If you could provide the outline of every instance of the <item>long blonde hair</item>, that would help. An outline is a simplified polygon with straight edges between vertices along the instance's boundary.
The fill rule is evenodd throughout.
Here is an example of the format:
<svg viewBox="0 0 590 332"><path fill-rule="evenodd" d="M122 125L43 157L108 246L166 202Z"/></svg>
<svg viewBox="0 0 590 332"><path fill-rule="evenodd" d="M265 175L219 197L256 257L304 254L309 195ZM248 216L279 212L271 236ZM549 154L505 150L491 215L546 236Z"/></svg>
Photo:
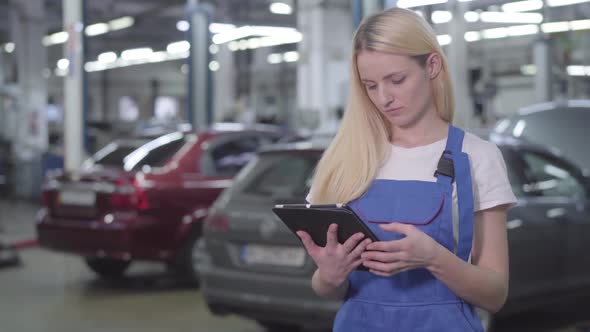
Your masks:
<svg viewBox="0 0 590 332"><path fill-rule="evenodd" d="M365 50L391 53L412 56L424 66L428 54L437 53L441 56L442 68L437 77L431 81L434 104L440 117L450 123L453 117L454 101L451 82L449 77L447 61L432 29L425 20L410 10L393 8L365 18L356 30L353 41L353 53L351 61L351 78L349 95L346 110L338 131L332 142L324 153L316 168L311 190L312 204L345 203L358 197L366 191L389 154L389 143L391 131L391 124L378 110L370 100L360 80L357 65L357 55Z"/></svg>

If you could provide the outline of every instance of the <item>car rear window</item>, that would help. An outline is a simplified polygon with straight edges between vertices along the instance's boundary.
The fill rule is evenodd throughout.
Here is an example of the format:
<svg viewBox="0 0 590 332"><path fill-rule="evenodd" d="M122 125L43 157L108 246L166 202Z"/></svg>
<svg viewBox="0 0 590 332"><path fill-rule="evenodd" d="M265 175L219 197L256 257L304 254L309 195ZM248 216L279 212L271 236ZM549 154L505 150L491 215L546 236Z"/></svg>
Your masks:
<svg viewBox="0 0 590 332"><path fill-rule="evenodd" d="M285 198L304 197L309 188L312 174L315 167L320 157L320 153L298 152L275 152L271 153L262 154L256 163L244 177L240 186L242 193L252 195L279 198Z"/></svg>
<svg viewBox="0 0 590 332"><path fill-rule="evenodd" d="M120 167L123 166L124 158L136 149L138 147L124 146L117 146L115 149L103 156L102 156L94 161L94 164L106 166L116 166Z"/></svg>
<svg viewBox="0 0 590 332"><path fill-rule="evenodd" d="M186 143L190 135L186 135L179 133L173 133L158 138L143 145L125 158L124 168L128 171L139 170L145 166L154 167L161 167Z"/></svg>

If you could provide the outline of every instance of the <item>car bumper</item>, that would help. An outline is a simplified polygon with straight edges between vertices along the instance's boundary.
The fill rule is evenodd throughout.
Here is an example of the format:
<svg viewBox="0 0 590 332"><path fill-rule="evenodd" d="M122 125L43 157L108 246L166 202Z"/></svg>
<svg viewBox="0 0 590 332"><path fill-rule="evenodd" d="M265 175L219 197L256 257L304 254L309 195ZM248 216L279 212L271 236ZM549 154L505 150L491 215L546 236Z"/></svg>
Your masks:
<svg viewBox="0 0 590 332"><path fill-rule="evenodd" d="M197 268L201 285L201 292L213 314L224 314L233 313L254 319L286 324L303 324L310 327L330 328L336 313L341 304L341 301L330 301L316 296L311 288L311 281L309 277L276 275L216 267L212 264L206 253L200 250L198 256ZM294 296L288 294L299 294Z"/></svg>
<svg viewBox="0 0 590 332"><path fill-rule="evenodd" d="M138 242L134 235L142 230L143 225L150 225L151 217L141 216L131 212L119 213L112 213L108 217L80 220L58 218L50 216L44 208L38 213L36 227L39 245L48 249L90 257L108 257L128 260L132 259L151 260L166 260L171 255L166 251L158 250L158 248L150 248Z"/></svg>

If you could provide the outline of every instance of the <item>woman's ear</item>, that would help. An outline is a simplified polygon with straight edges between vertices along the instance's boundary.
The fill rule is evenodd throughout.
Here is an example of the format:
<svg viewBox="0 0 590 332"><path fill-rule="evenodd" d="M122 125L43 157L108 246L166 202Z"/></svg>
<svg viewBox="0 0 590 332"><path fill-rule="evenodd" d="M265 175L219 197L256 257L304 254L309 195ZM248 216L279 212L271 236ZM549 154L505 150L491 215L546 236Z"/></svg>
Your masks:
<svg viewBox="0 0 590 332"><path fill-rule="evenodd" d="M436 78L439 74L442 68L442 60L439 54L435 53L431 53L428 57L426 61L426 68L430 79L432 80Z"/></svg>

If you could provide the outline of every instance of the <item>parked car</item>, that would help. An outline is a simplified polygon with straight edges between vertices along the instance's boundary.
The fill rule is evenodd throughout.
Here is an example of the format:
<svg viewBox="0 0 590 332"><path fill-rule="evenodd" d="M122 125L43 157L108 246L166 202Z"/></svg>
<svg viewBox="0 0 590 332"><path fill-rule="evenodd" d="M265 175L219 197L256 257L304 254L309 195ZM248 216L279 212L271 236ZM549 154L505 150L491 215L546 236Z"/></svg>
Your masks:
<svg viewBox="0 0 590 332"><path fill-rule="evenodd" d="M564 100L532 105L522 108L513 116L499 121L494 127L494 131L501 134L506 134L526 139L532 142L554 148L556 153L565 156L586 171L590 172L590 154L584 142L586 141L590 122L590 100Z"/></svg>
<svg viewBox="0 0 590 332"><path fill-rule="evenodd" d="M298 143L267 148L240 173L233 186L222 194L212 207L209 215L204 222L203 237L198 246L197 265L200 271L202 293L211 312L219 315L232 313L255 319L265 326L286 328L303 324L329 328L340 302L323 299L315 295L309 281L316 266L304 252L300 242L270 210L275 204L293 202L302 203L309 188L313 169L326 145L318 143ZM507 224L510 254L510 294L506 305L496 318L541 306L570 291L590 286L590 255L581 254L590 250L590 204L590 182L576 166L545 149L511 138L496 136L492 139L498 144L506 160L510 181L520 203L509 211ZM490 327L492 318L488 313L481 311L480 315L485 326Z"/></svg>
<svg viewBox="0 0 590 332"><path fill-rule="evenodd" d="M231 185L233 176L253 157L260 146L277 141L282 135L277 128L265 126L248 128L237 125L219 125L211 129L197 133L171 133L150 141L128 154L126 148L107 148L98 153L88 166L79 173L66 173L46 180L43 193L44 207L38 215L37 232L40 245L46 248L83 256L88 266L101 277L121 277L132 261L143 260L164 262L170 268L196 280L191 254L195 242L201 233L201 221L207 214L208 208L222 190Z"/></svg>

